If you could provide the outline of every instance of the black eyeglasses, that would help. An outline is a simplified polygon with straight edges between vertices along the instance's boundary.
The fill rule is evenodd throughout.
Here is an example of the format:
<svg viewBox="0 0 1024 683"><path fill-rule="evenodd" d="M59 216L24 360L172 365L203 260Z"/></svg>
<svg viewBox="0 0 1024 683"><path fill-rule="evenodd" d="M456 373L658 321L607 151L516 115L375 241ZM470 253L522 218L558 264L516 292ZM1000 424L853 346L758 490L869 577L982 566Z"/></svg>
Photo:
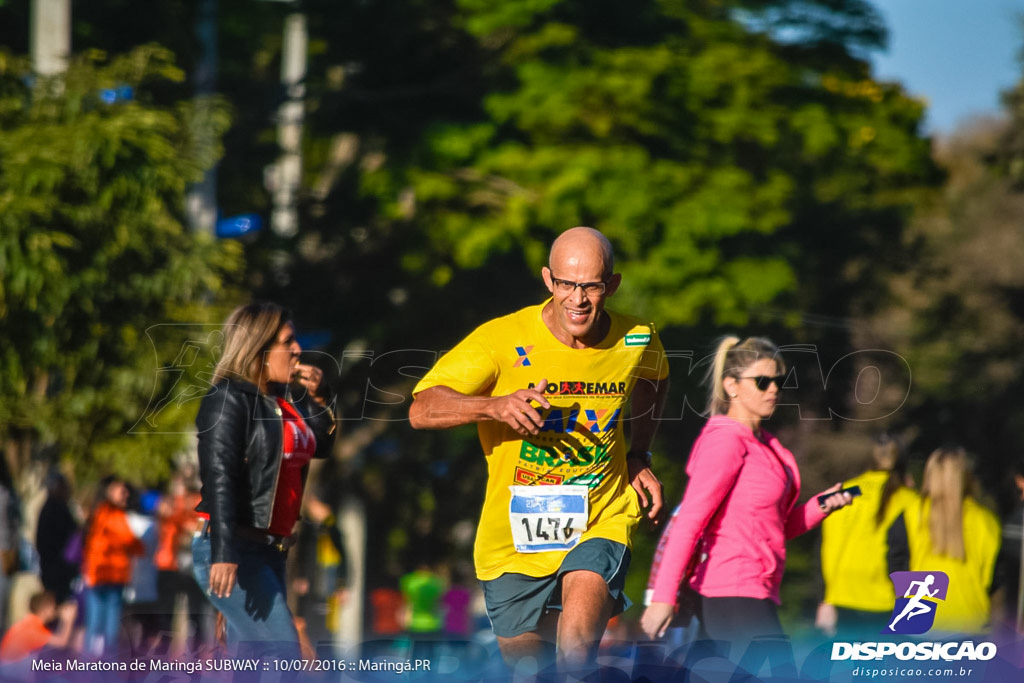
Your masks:
<svg viewBox="0 0 1024 683"><path fill-rule="evenodd" d="M754 376L740 377L737 379L753 379L758 390L763 392L769 389L769 388L773 382L780 391L783 389L783 383L785 379L785 375L778 375L774 376Z"/></svg>
<svg viewBox="0 0 1024 683"><path fill-rule="evenodd" d="M585 296L596 296L605 292L607 283L605 281L591 282L574 282L557 278L552 275L551 278L554 290L561 294L571 294L578 286L583 292Z"/></svg>

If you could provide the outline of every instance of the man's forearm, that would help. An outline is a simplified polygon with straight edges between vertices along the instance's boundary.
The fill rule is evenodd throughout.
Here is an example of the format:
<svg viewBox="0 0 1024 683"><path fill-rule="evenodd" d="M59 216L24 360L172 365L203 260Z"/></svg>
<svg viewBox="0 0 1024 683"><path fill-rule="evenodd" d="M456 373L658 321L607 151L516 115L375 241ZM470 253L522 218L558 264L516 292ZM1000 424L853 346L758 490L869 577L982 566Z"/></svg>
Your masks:
<svg viewBox="0 0 1024 683"><path fill-rule="evenodd" d="M416 429L444 429L493 419L490 410L492 399L487 396L469 396L444 386L435 386L422 391L416 396L410 409L410 425Z"/></svg>

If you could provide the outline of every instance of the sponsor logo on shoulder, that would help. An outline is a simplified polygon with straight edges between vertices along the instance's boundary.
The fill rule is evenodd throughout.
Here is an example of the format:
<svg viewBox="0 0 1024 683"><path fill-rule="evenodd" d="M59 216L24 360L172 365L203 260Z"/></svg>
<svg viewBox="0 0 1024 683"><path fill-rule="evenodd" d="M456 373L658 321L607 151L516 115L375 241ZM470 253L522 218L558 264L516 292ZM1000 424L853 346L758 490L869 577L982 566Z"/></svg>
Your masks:
<svg viewBox="0 0 1024 683"><path fill-rule="evenodd" d="M647 332L643 333L631 333L626 335L624 341L625 346L645 346L649 344L651 339L651 334Z"/></svg>

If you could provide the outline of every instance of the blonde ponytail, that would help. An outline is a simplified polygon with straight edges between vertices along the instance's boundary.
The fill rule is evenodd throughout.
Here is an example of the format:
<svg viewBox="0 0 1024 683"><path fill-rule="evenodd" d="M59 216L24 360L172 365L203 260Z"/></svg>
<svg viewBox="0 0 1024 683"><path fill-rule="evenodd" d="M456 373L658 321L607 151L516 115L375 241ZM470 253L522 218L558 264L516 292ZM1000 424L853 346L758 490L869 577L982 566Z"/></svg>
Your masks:
<svg viewBox="0 0 1024 683"><path fill-rule="evenodd" d="M737 336L726 336L719 341L715 354L713 364L706 381L710 389L710 393L707 411L710 416L728 414L730 400L725 391L723 380L727 377L739 378L747 368L759 360L768 359L775 361L778 374L786 373L786 366L777 346L767 338L759 337L751 337L741 342Z"/></svg>
<svg viewBox="0 0 1024 683"><path fill-rule="evenodd" d="M926 463L921 495L931 503L927 518L932 553L963 561L966 556L963 535L963 502L974 490L966 451L960 447L944 447L933 452Z"/></svg>
<svg viewBox="0 0 1024 683"><path fill-rule="evenodd" d="M729 400L725 393L724 382L727 355L741 340L736 336L725 336L719 342L714 357L713 364L708 376L708 382L710 386L710 394L707 412L712 416L728 413Z"/></svg>

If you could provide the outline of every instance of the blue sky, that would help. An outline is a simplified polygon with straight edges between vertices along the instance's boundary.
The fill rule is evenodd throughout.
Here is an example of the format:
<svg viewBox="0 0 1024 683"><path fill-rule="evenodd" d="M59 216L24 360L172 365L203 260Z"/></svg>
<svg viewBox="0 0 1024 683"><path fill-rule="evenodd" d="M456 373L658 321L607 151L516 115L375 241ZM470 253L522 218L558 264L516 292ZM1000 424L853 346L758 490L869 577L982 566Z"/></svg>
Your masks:
<svg viewBox="0 0 1024 683"><path fill-rule="evenodd" d="M999 91L1014 85L1022 76L1017 56L1024 44L1024 25L1020 18L1024 13L1024 0L873 0L890 30L889 50L873 57L876 78L901 81L910 93L924 98L929 102L928 130L940 134L950 133L972 115L999 112Z"/></svg>

